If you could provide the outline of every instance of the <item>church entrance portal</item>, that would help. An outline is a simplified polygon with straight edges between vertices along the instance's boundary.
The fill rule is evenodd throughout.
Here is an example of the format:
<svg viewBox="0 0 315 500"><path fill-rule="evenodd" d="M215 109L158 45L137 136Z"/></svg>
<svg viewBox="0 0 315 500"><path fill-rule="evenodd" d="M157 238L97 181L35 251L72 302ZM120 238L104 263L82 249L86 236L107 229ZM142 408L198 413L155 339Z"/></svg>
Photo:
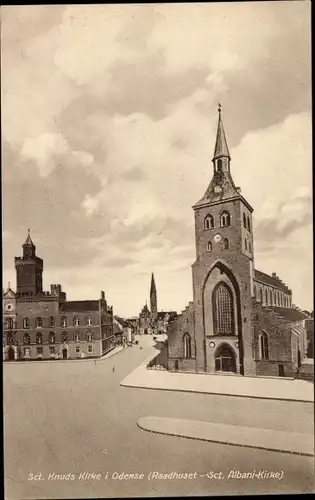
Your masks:
<svg viewBox="0 0 315 500"><path fill-rule="evenodd" d="M225 372L232 372L236 373L236 357L234 352L232 348L227 344L222 344L217 350L215 356L215 370Z"/></svg>
<svg viewBox="0 0 315 500"><path fill-rule="evenodd" d="M63 349L62 351L62 355L63 359L67 359L68 356L67 349Z"/></svg>
<svg viewBox="0 0 315 500"><path fill-rule="evenodd" d="M10 346L8 350L8 360L10 361L15 360L15 354L14 349Z"/></svg>

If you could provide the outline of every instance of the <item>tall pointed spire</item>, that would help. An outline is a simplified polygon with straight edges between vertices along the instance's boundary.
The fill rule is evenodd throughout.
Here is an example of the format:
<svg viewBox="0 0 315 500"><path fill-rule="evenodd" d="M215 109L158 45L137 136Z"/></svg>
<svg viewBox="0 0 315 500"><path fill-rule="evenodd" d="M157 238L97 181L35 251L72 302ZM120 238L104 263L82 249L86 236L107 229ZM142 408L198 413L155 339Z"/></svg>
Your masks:
<svg viewBox="0 0 315 500"><path fill-rule="evenodd" d="M227 157L230 161L231 160L224 129L221 113L222 113L222 107L220 103L218 105L218 110L219 116L218 120L217 133L214 154L213 161L219 158Z"/></svg>
<svg viewBox="0 0 315 500"><path fill-rule="evenodd" d="M152 272L151 278L150 297L150 302L151 312L153 315L157 315L157 294L154 276L154 275Z"/></svg>

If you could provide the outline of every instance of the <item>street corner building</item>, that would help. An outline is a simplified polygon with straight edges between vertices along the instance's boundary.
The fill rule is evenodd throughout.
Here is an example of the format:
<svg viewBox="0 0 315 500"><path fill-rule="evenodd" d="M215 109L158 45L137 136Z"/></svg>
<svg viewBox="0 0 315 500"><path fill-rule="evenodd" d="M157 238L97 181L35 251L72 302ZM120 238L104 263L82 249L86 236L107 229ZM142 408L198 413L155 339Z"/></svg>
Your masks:
<svg viewBox="0 0 315 500"><path fill-rule="evenodd" d="M36 256L36 248L29 234L23 246L23 257L15 257L16 281L17 285L15 293L9 286L7 290L3 292L3 360L15 360L68 359L80 359L90 357L100 357L114 347L113 318L113 308L108 306L103 290L98 300L67 301L66 295L59 284L51 285L51 292L43 291L43 260Z"/></svg>
<svg viewBox="0 0 315 500"><path fill-rule="evenodd" d="M193 300L179 316L168 325L167 368L172 371L217 373L226 372L248 376L260 376L293 377L298 373L307 351L307 323L313 321L310 316L292 304L292 292L274 272L271 276L255 269L254 260L253 209L241 193L241 189L234 184L231 169L231 159L223 125L221 107L219 106L217 133L213 159L213 177L203 197L193 206L195 217L195 232L196 260L192 267L193 285Z"/></svg>

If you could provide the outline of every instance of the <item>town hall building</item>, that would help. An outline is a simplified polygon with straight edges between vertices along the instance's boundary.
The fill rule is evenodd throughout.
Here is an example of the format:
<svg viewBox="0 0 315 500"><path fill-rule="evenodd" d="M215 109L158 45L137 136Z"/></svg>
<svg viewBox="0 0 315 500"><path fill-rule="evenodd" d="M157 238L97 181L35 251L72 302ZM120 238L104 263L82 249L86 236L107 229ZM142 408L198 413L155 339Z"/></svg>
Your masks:
<svg viewBox="0 0 315 500"><path fill-rule="evenodd" d="M100 357L113 348L115 344L113 329L113 308L107 304L103 290L97 300L67 301L65 293L60 284L52 284L49 291L43 291L43 260L36 255L36 248L29 233L23 247L23 256L15 258L16 278L16 293L9 287L3 294L3 360L9 360L74 359Z"/></svg>
<svg viewBox="0 0 315 500"><path fill-rule="evenodd" d="M305 323L310 317L292 304L292 292L274 272L271 276L255 269L254 256L253 219L253 209L234 182L231 170L231 159L223 126L221 106L219 106L218 127L213 159L213 177L203 197L193 206L195 217L195 232L196 260L192 267L193 285L193 300L180 315L168 325L167 368L172 371L216 373L227 372L248 376L271 376L290 377L294 375L300 366L306 354L307 346Z"/></svg>

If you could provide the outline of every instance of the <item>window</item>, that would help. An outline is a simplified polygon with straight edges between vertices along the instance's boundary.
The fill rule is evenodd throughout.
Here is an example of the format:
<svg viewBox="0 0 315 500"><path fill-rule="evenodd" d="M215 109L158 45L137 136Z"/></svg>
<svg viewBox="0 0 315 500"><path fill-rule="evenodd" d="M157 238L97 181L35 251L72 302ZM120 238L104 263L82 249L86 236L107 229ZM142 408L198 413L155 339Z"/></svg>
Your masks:
<svg viewBox="0 0 315 500"><path fill-rule="evenodd" d="M42 328L42 319L41 317L37 317L36 320L36 328Z"/></svg>
<svg viewBox="0 0 315 500"><path fill-rule="evenodd" d="M223 249L228 249L229 247L229 242L227 238L224 238L223 243Z"/></svg>
<svg viewBox="0 0 315 500"><path fill-rule="evenodd" d="M7 317L5 324L5 328L11 330L13 329L14 325L13 319L9 317L8 319Z"/></svg>
<svg viewBox="0 0 315 500"><path fill-rule="evenodd" d="M214 322L214 334L233 335L234 333L234 317L233 296L231 290L226 283L220 282L215 288L212 295L213 316Z"/></svg>
<svg viewBox="0 0 315 500"><path fill-rule="evenodd" d="M277 305L280 306L280 295L278 291L277 294Z"/></svg>
<svg viewBox="0 0 315 500"><path fill-rule="evenodd" d="M280 303L282 307L283 305L283 296L281 293L280 298Z"/></svg>
<svg viewBox="0 0 315 500"><path fill-rule="evenodd" d="M67 318L64 316L62 316L61 319L61 327L67 327Z"/></svg>
<svg viewBox="0 0 315 500"><path fill-rule="evenodd" d="M231 221L230 220L230 214L226 211L225 211L221 214L220 221L220 225L224 227L229 226L230 226Z"/></svg>
<svg viewBox="0 0 315 500"><path fill-rule="evenodd" d="M49 319L49 327L54 328L55 326L55 321L54 317L51 316Z"/></svg>
<svg viewBox="0 0 315 500"><path fill-rule="evenodd" d="M247 217L247 228L249 232L251 230L250 219L251 218Z"/></svg>
<svg viewBox="0 0 315 500"><path fill-rule="evenodd" d="M92 325L92 321L91 317L87 317L86 320L86 326L88 326Z"/></svg>
<svg viewBox="0 0 315 500"><path fill-rule="evenodd" d="M30 344L30 335L27 333L25 333L23 337L23 343L26 344Z"/></svg>
<svg viewBox="0 0 315 500"><path fill-rule="evenodd" d="M42 344L42 335L41 333L37 333L36 336L36 343L38 344Z"/></svg>
<svg viewBox="0 0 315 500"><path fill-rule="evenodd" d="M67 342L67 332L63 332L61 337L62 341L63 342Z"/></svg>
<svg viewBox="0 0 315 500"><path fill-rule="evenodd" d="M80 342L80 332L75 332L74 337L74 341L76 342Z"/></svg>
<svg viewBox="0 0 315 500"><path fill-rule="evenodd" d="M217 164L217 171L220 172L222 171L222 168L223 164L222 159L218 159Z"/></svg>
<svg viewBox="0 0 315 500"><path fill-rule="evenodd" d="M42 355L43 353L43 348L41 347L36 347L36 355Z"/></svg>
<svg viewBox="0 0 315 500"><path fill-rule="evenodd" d="M86 339L88 342L92 342L93 341L93 337L91 332L88 331L86 334Z"/></svg>
<svg viewBox="0 0 315 500"><path fill-rule="evenodd" d="M254 295L256 299L257 297L257 290L255 284L254 286Z"/></svg>
<svg viewBox="0 0 315 500"><path fill-rule="evenodd" d="M266 332L262 332L260 336L260 349L261 359L268 360L269 358L269 341L268 336Z"/></svg>
<svg viewBox="0 0 315 500"><path fill-rule="evenodd" d="M245 246L245 250L247 250L247 241L245 238L244 242Z"/></svg>
<svg viewBox="0 0 315 500"><path fill-rule="evenodd" d="M55 347L54 346L50 346L49 349L49 354L51 355L55 354Z"/></svg>
<svg viewBox="0 0 315 500"><path fill-rule="evenodd" d="M23 353L24 351L24 356L26 357L30 357L30 348L24 348Z"/></svg>
<svg viewBox="0 0 315 500"><path fill-rule="evenodd" d="M272 292L273 291L269 290L269 302L271 306L273 303L272 296Z"/></svg>
<svg viewBox="0 0 315 500"><path fill-rule="evenodd" d="M189 334L187 333L185 333L183 337L184 359L185 358L191 358L191 338Z"/></svg>
<svg viewBox="0 0 315 500"><path fill-rule="evenodd" d="M78 346L76 346L76 353L80 353L80 347Z"/></svg>
<svg viewBox="0 0 315 500"><path fill-rule="evenodd" d="M29 328L30 326L30 322L28 318L24 318L23 321L23 328Z"/></svg>
<svg viewBox="0 0 315 500"><path fill-rule="evenodd" d="M7 336L7 345L11 345L15 342L14 341L12 333L8 333Z"/></svg>
<svg viewBox="0 0 315 500"><path fill-rule="evenodd" d="M214 220L212 215L207 215L205 218L204 224L204 228L207 229L213 228L214 226Z"/></svg>
<svg viewBox="0 0 315 500"><path fill-rule="evenodd" d="M263 302L263 291L261 287L260 289L260 300L262 304Z"/></svg>
<svg viewBox="0 0 315 500"><path fill-rule="evenodd" d="M252 251L251 246L251 242L248 243L249 247L249 251L251 254Z"/></svg>
<svg viewBox="0 0 315 500"><path fill-rule="evenodd" d="M48 340L50 344L54 344L55 342L55 334L54 332L50 332L49 335Z"/></svg>
<svg viewBox="0 0 315 500"><path fill-rule="evenodd" d="M80 326L80 321L78 317L74 317L73 320L73 325L76 327Z"/></svg>
<svg viewBox="0 0 315 500"><path fill-rule="evenodd" d="M88 353L92 353L93 351L93 347L94 346L90 345L88 347Z"/></svg>
<svg viewBox="0 0 315 500"><path fill-rule="evenodd" d="M266 288L265 293L265 304L268 305L268 292Z"/></svg>
<svg viewBox="0 0 315 500"><path fill-rule="evenodd" d="M208 251L212 251L212 245L211 241L208 241L207 245L207 249Z"/></svg>
<svg viewBox="0 0 315 500"><path fill-rule="evenodd" d="M243 224L246 229L247 227L247 219L245 213L243 213Z"/></svg>

